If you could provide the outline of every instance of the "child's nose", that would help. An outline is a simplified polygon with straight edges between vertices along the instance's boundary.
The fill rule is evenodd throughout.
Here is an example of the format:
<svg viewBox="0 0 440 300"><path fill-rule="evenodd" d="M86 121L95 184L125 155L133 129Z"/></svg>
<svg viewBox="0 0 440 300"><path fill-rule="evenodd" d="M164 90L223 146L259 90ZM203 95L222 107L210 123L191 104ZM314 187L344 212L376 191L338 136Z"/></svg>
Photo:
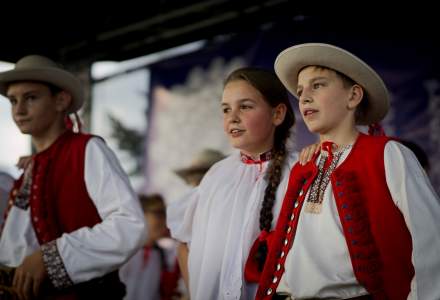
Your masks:
<svg viewBox="0 0 440 300"><path fill-rule="evenodd" d="M19 100L15 106L15 113L18 114L25 114L27 111L25 103L24 103L20 101Z"/></svg>
<svg viewBox="0 0 440 300"><path fill-rule="evenodd" d="M300 97L300 103L302 104L311 103L313 101L311 97L306 93L303 93Z"/></svg>
<svg viewBox="0 0 440 300"><path fill-rule="evenodd" d="M229 121L232 123L238 123L240 120L238 111L233 111L235 110L231 111L230 117Z"/></svg>

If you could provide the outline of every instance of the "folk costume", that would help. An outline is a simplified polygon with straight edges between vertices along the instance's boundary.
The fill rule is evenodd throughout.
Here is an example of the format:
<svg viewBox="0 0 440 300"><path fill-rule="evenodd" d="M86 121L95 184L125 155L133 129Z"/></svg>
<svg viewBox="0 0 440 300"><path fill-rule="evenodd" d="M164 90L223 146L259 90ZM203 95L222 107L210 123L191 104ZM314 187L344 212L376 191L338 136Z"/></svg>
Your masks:
<svg viewBox="0 0 440 300"><path fill-rule="evenodd" d="M66 129L48 148L35 154L22 175L15 183L10 195L9 209L3 228L0 243L0 266L17 267L22 263L24 258L41 248L43 260L49 279L44 283L42 296L54 299L87 299L94 298L121 299L125 292L124 286L119 280L117 269L143 244L145 237L145 223L137 197L131 187L127 176L122 169L116 157L101 138L81 133L75 133L70 129ZM20 81L38 81L54 85L69 92L73 98L68 112L74 113L82 106L83 100L80 83L74 76L60 68L49 59L39 56L27 56L17 62L14 70L0 73L0 93L5 95L8 83Z"/></svg>
<svg viewBox="0 0 440 300"><path fill-rule="evenodd" d="M257 299L270 299L277 292L282 295L288 295L295 299L319 298L348 299L369 294L375 299L432 299L438 298L436 282L440 277L438 253L432 249L440 246L440 231L434 214L440 213L439 201L425 173L411 151L397 142L381 137L372 137L361 134L353 147L343 150L336 167L328 176L329 180L320 203L321 209L317 211L313 195L320 193L313 185L319 175L319 168L312 162L305 166L296 165L292 171L287 191L261 281Z"/></svg>
<svg viewBox="0 0 440 300"><path fill-rule="evenodd" d="M173 237L180 241L188 243L189 251L189 274L190 286L189 291L191 298L196 300L209 299L254 299L257 284L245 282L244 277L244 266L251 246L260 233L259 226L259 214L267 183L265 176L271 156L271 152L263 153L257 161L238 152L234 153L212 166L204 177L200 185L183 198L177 201L170 203L167 209L167 223ZM273 208L274 220L276 220L287 185L288 176L291 167L297 160L297 153L288 152L282 172L283 177L278 188L276 196L276 202Z"/></svg>
<svg viewBox="0 0 440 300"><path fill-rule="evenodd" d="M340 146L324 140L319 156L305 166L295 165L292 171L279 219L272 237L268 256L261 277L256 299L271 299L276 295L282 299L440 299L440 291L437 284L440 280L440 257L437 250L440 246L440 229L437 223L440 215L440 201L433 189L426 174L412 152L401 144L387 137L369 136L359 133L353 145ZM296 96L298 72L308 66L322 66L339 72L349 77L363 87L367 107L356 117L356 125L367 125L380 121L388 112L389 100L387 88L377 73L361 60L343 49L325 44L310 43L291 47L281 52L275 63L276 73L289 91Z"/></svg>
<svg viewBox="0 0 440 300"><path fill-rule="evenodd" d="M144 224L140 206L124 172L121 168L115 156L100 138L66 131L48 149L35 155L24 174L16 182L10 197L11 206L5 222L0 242L0 264L12 267L16 267L29 255L40 247L43 252L43 259L52 284L57 289L65 289L77 284L99 278L115 270L127 260L142 244L144 236ZM115 272L105 277L106 286L98 287L103 290L118 288L115 295L125 292Z"/></svg>

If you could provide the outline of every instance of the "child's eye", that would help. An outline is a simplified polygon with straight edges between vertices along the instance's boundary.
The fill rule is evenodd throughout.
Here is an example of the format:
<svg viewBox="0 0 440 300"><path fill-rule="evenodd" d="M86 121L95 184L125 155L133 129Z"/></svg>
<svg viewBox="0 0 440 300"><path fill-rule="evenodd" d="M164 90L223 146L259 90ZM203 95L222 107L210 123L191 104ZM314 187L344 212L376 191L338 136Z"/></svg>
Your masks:
<svg viewBox="0 0 440 300"><path fill-rule="evenodd" d="M15 105L17 102L17 100L15 99L9 99L11 104L11 105Z"/></svg>
<svg viewBox="0 0 440 300"><path fill-rule="evenodd" d="M249 105L241 105L240 108L243 109L250 109L253 107Z"/></svg>
<svg viewBox="0 0 440 300"><path fill-rule="evenodd" d="M324 85L321 83L314 83L313 85L313 89L317 89L321 87L322 86Z"/></svg>
<svg viewBox="0 0 440 300"><path fill-rule="evenodd" d="M298 90L297 93L297 94L299 98L302 94L302 90Z"/></svg>
<svg viewBox="0 0 440 300"><path fill-rule="evenodd" d="M36 99L36 96L32 95L29 95L28 97L27 95L25 99L29 101L32 101Z"/></svg>
<svg viewBox="0 0 440 300"><path fill-rule="evenodd" d="M223 108L222 110L224 114L228 113L230 110L230 108Z"/></svg>

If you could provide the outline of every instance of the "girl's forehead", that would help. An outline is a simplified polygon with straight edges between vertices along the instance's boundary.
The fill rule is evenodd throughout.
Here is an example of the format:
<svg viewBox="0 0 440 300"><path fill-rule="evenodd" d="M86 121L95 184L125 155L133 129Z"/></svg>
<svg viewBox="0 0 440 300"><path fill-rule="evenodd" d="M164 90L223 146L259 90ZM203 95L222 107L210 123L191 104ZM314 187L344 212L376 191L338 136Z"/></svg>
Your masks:
<svg viewBox="0 0 440 300"><path fill-rule="evenodd" d="M238 79L230 81L225 85L224 90L232 91L241 90L256 90L250 83L245 80L241 79Z"/></svg>
<svg viewBox="0 0 440 300"><path fill-rule="evenodd" d="M258 90L245 80L235 80L226 84L223 91L222 102L224 103L240 101L245 99L257 101L261 100L264 101L262 94Z"/></svg>

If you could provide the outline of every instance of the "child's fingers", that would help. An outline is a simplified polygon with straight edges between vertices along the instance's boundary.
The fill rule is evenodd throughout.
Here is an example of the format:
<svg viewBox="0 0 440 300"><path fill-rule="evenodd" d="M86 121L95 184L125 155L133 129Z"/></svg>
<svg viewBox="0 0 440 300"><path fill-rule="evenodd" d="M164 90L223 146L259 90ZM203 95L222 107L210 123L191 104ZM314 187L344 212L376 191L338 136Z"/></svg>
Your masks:
<svg viewBox="0 0 440 300"><path fill-rule="evenodd" d="M305 149L302 149L299 155L299 161L301 165L304 165L305 157L306 157L305 154L306 150L307 152L307 148L303 148Z"/></svg>
<svg viewBox="0 0 440 300"><path fill-rule="evenodd" d="M300 154L299 160L301 165L305 165L308 161L311 154L310 155L311 150L310 146L305 147L307 148L302 149L301 153Z"/></svg>
<svg viewBox="0 0 440 300"><path fill-rule="evenodd" d="M319 152L321 147L320 148L321 144L322 143L316 143L315 145L314 143L315 149L314 154L318 153Z"/></svg>
<svg viewBox="0 0 440 300"><path fill-rule="evenodd" d="M304 164L310 161L312 158L316 150L316 144L312 144L314 145L310 145L308 148L307 157L306 155L305 160Z"/></svg>
<svg viewBox="0 0 440 300"><path fill-rule="evenodd" d="M19 160L16 165L19 169L26 169L26 168L29 164L31 162L32 158L31 156L23 156L19 158Z"/></svg>
<svg viewBox="0 0 440 300"><path fill-rule="evenodd" d="M299 157L299 161L301 165L304 165L312 159L314 155L320 151L320 145L319 143L315 143L304 148L300 153Z"/></svg>

